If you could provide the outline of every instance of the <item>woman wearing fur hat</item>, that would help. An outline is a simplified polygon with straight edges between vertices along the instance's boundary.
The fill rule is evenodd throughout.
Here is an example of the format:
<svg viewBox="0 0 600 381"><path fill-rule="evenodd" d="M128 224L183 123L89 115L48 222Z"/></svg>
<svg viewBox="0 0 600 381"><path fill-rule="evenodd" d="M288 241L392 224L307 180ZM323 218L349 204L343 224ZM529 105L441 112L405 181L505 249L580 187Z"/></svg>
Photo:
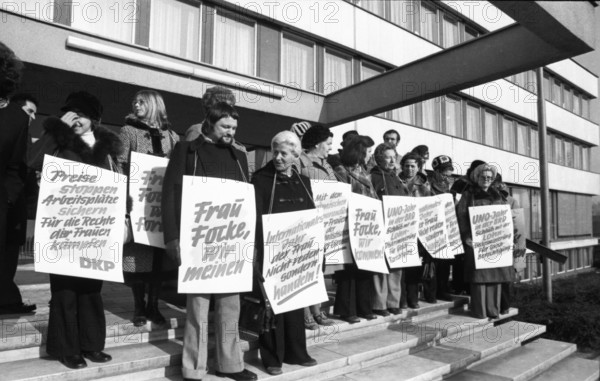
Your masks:
<svg viewBox="0 0 600 381"><path fill-rule="evenodd" d="M457 205L457 217L461 235L465 249L465 281L470 283L471 299L471 314L477 318L498 318L500 311L500 283L512 281L513 271L511 266L486 269L475 269L475 263L469 214L469 206L501 205L508 203L499 191L491 185L496 178L497 171L494 167L484 163L476 167L471 174L471 184L463 193L461 199Z"/></svg>
<svg viewBox="0 0 600 381"><path fill-rule="evenodd" d="M106 333L106 325L103 304L101 296L102 280L50 274L51 297L46 350L49 355L57 358L68 367L74 369L87 367L84 357L94 362L106 362L111 360L111 356L103 352ZM60 118L50 117L44 123L44 135L33 145L29 159L29 167L42 171L43 158L46 154L119 172L116 159L122 148L118 135L99 125L103 107L96 97L86 92L82 91L69 94L65 105L61 110L66 113Z"/></svg>
<svg viewBox="0 0 600 381"><path fill-rule="evenodd" d="M132 104L132 112L126 118L125 125L120 131L120 138L124 146L124 152L118 157L124 173L129 174L131 151L163 157L169 157L175 145L179 141L179 137L170 127L164 102L160 94L152 90L140 90L134 97ZM148 319L157 324L164 324L166 320L158 309L158 302L162 281L168 270L175 270L176 266L166 255L164 250L141 244L131 242L124 244L123 268L126 282L131 286L134 298L134 312L132 320L134 326L144 326ZM145 301L145 291L147 287L148 291L147 305Z"/></svg>

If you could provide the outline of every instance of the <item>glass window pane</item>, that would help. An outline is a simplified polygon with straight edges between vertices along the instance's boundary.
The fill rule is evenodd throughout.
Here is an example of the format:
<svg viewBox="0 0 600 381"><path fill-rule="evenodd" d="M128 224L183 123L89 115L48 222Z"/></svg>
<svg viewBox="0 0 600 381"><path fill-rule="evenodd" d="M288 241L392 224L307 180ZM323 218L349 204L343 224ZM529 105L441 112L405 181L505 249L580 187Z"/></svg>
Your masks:
<svg viewBox="0 0 600 381"><path fill-rule="evenodd" d="M579 93L575 92L573 94L573 112L578 115L581 115L581 98Z"/></svg>
<svg viewBox="0 0 600 381"><path fill-rule="evenodd" d="M478 34L477 32L467 27L465 27L465 36L464 34L465 41L468 41L472 39L477 38Z"/></svg>
<svg viewBox="0 0 600 381"><path fill-rule="evenodd" d="M314 76L314 49L312 44L308 44L296 41L296 40L284 37L282 41L282 53L281 80L283 84L308 90L313 90L315 81Z"/></svg>
<svg viewBox="0 0 600 381"><path fill-rule="evenodd" d="M513 121L507 118L503 118L503 149L510 151L515 151L515 129Z"/></svg>
<svg viewBox="0 0 600 381"><path fill-rule="evenodd" d="M589 119L590 117L589 98L585 97L582 96L582 113L581 115L585 118Z"/></svg>
<svg viewBox="0 0 600 381"><path fill-rule="evenodd" d="M327 94L345 87L352 83L352 65L351 60L326 51L325 56L325 68L324 72L325 76L324 93Z"/></svg>
<svg viewBox="0 0 600 381"><path fill-rule="evenodd" d="M531 129L531 143L530 145L531 149L530 156L534 158L539 158L539 144L538 139L539 141L538 131L535 129Z"/></svg>
<svg viewBox="0 0 600 381"><path fill-rule="evenodd" d="M529 126L517 122L517 140L516 138L517 144L517 153L524 155L529 155L528 149L529 143Z"/></svg>
<svg viewBox="0 0 600 381"><path fill-rule="evenodd" d="M54 22L54 8L55 0L20 0L18 1L0 1L0 9L3 9L20 14L24 16L30 17L48 22ZM66 6L61 1L58 6ZM83 29L79 26L72 26L81 29ZM81 13L81 8L79 8L79 13ZM90 14L93 12L90 9ZM94 13L98 15L98 12Z"/></svg>
<svg viewBox="0 0 600 381"><path fill-rule="evenodd" d="M582 169L585 170L589 170L589 148L587 147L583 147L582 150Z"/></svg>
<svg viewBox="0 0 600 381"><path fill-rule="evenodd" d="M98 0L90 3L84 8L83 6L75 8L72 13L71 27L108 38L128 43L134 43L134 37L135 21L122 16L121 10L128 9L129 0Z"/></svg>
<svg viewBox="0 0 600 381"><path fill-rule="evenodd" d="M566 110L572 111L573 107L573 100L572 95L573 97L572 91L568 86L564 86L563 91L563 108L568 109Z"/></svg>
<svg viewBox="0 0 600 381"><path fill-rule="evenodd" d="M390 21L410 31L414 31L414 19L417 14L417 6L414 1L410 0L394 0L389 2L391 7L391 14Z"/></svg>
<svg viewBox="0 0 600 381"><path fill-rule="evenodd" d="M546 147L547 161L555 163L554 146L554 137L551 133L547 133L546 138Z"/></svg>
<svg viewBox="0 0 600 381"><path fill-rule="evenodd" d="M463 136L462 125L461 100L453 97L446 96L444 97L445 119L445 133L452 136L461 137Z"/></svg>
<svg viewBox="0 0 600 381"><path fill-rule="evenodd" d="M562 139L560 137L556 136L554 139L554 149L555 163L560 165L564 165L564 148Z"/></svg>
<svg viewBox="0 0 600 381"><path fill-rule="evenodd" d="M447 19L445 16L443 19L443 25L442 34L443 32L442 41L442 47L447 48L453 46L459 43L459 35L458 22Z"/></svg>
<svg viewBox="0 0 600 381"><path fill-rule="evenodd" d="M527 71L527 82L525 86L526 89L531 92L535 94L537 94L537 75L535 70L531 70Z"/></svg>
<svg viewBox="0 0 600 381"><path fill-rule="evenodd" d="M582 146L578 144L575 143L573 147L574 151L574 168L578 169L582 169Z"/></svg>
<svg viewBox="0 0 600 381"><path fill-rule="evenodd" d="M437 11L426 6L422 4L421 9L420 16L420 33L422 37L432 42L437 43L437 15Z"/></svg>
<svg viewBox="0 0 600 381"><path fill-rule="evenodd" d="M365 9L382 17L384 17L385 1L383 0L362 0L358 5Z"/></svg>
<svg viewBox="0 0 600 381"><path fill-rule="evenodd" d="M484 122L485 126L485 144L489 146L500 148L499 140L499 136L498 119L497 114L486 110L485 113L485 118Z"/></svg>
<svg viewBox="0 0 600 381"><path fill-rule="evenodd" d="M552 80L552 102L558 105L562 105L562 90L560 82L556 80Z"/></svg>
<svg viewBox="0 0 600 381"><path fill-rule="evenodd" d="M565 156L565 165L569 167L573 167L574 166L573 147L573 143L570 141L566 141L564 142Z"/></svg>
<svg viewBox="0 0 600 381"><path fill-rule="evenodd" d="M383 73L383 70L378 70L374 68L372 68L368 66L362 65L361 68L361 79L364 80L373 77L382 73Z"/></svg>
<svg viewBox="0 0 600 381"><path fill-rule="evenodd" d="M255 75L255 37L254 24L238 21L240 17L231 17L219 11L215 20L214 53L214 65L220 67L233 71L249 75Z"/></svg>
<svg viewBox="0 0 600 381"><path fill-rule="evenodd" d="M548 73L544 73L544 98L549 101L553 100L552 99L551 97L552 91L552 85L550 77Z"/></svg>
<svg viewBox="0 0 600 381"><path fill-rule="evenodd" d="M531 214L530 191L526 188L522 188L512 187L512 197L517 200L520 206L524 210L525 222L529 221L530 219L529 217ZM526 222L525 233L526 238L531 237L531 229Z"/></svg>
<svg viewBox="0 0 600 381"><path fill-rule="evenodd" d="M441 131L441 128L439 120L439 109L440 105L439 98L434 98L421 102L422 106L422 119L423 127L432 130L437 131Z"/></svg>
<svg viewBox="0 0 600 381"><path fill-rule="evenodd" d="M471 141L478 142L482 142L482 135L480 107L467 103L466 108L466 131L467 135L466 138Z"/></svg>
<svg viewBox="0 0 600 381"><path fill-rule="evenodd" d="M193 6L183 2L168 0L157 0L152 3L151 10L150 48L180 57L193 60L199 60L200 16L200 11L198 6Z"/></svg>
<svg viewBox="0 0 600 381"><path fill-rule="evenodd" d="M538 239L542 238L542 233L541 210L541 198L540 191L532 188L531 195L531 239Z"/></svg>
<svg viewBox="0 0 600 381"><path fill-rule="evenodd" d="M415 125L415 105L410 105L404 107L392 110L392 119L399 122L408 124Z"/></svg>

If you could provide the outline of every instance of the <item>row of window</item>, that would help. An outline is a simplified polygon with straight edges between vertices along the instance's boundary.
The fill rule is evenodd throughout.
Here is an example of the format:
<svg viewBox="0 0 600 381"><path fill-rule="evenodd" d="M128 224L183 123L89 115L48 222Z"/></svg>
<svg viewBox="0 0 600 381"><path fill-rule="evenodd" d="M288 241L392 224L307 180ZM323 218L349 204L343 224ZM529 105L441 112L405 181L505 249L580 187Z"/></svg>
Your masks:
<svg viewBox="0 0 600 381"><path fill-rule="evenodd" d="M593 255L592 248L587 247L558 251L560 252L568 257L567 261L564 265L551 260L551 272L553 276L572 271L591 267L593 264ZM527 254L525 262L526 266L522 274L522 281L528 281L537 279L542 277L542 264L537 254Z"/></svg>
<svg viewBox="0 0 600 381"><path fill-rule="evenodd" d="M346 0L384 19L420 36L437 45L447 48L475 38L482 34L476 27L454 13L441 8L438 4L428 1L404 0Z"/></svg>

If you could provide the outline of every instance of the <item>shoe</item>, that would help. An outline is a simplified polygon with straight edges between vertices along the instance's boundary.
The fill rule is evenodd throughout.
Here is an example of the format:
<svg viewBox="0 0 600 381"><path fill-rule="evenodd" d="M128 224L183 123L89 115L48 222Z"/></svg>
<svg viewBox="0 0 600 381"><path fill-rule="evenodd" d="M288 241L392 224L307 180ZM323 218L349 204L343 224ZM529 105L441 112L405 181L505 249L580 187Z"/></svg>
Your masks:
<svg viewBox="0 0 600 381"><path fill-rule="evenodd" d="M389 314L391 313L386 310L374 309L373 308L373 313L384 317L391 315Z"/></svg>
<svg viewBox="0 0 600 381"><path fill-rule="evenodd" d="M237 381L250 381L257 380L257 375L254 373L246 369L243 369L245 370L239 372L233 373L225 373L218 371L215 372L216 376L221 377L225 377L230 378Z"/></svg>
<svg viewBox="0 0 600 381"><path fill-rule="evenodd" d="M112 360L112 357L108 354L101 351L92 351L88 352L82 352L83 356L93 362L100 363L108 362Z"/></svg>
<svg viewBox="0 0 600 381"><path fill-rule="evenodd" d="M322 312L318 315L314 315L313 317L315 322L320 325L326 326L330 326L335 325L335 322L327 317L327 316L324 311L320 311Z"/></svg>
<svg viewBox="0 0 600 381"><path fill-rule="evenodd" d="M153 323L158 325L162 325L166 323L166 319L164 317L161 313L158 307L158 303L160 290L162 285L160 281L154 282L149 285L148 301L145 312L147 319Z"/></svg>
<svg viewBox="0 0 600 381"><path fill-rule="evenodd" d="M407 303L403 303L400 305L400 309L406 309L408 308L408 304Z"/></svg>
<svg viewBox="0 0 600 381"><path fill-rule="evenodd" d="M313 316L307 316L309 317L305 317L304 321L305 325L305 329L310 330L315 330L319 329L319 325L317 323L312 317Z"/></svg>
<svg viewBox="0 0 600 381"><path fill-rule="evenodd" d="M64 364L67 367L71 369L79 369L87 367L87 363L86 362L81 355L75 355L71 356L65 356L60 359L60 362Z"/></svg>
<svg viewBox="0 0 600 381"><path fill-rule="evenodd" d="M388 308L389 313L393 315L398 315L402 313L402 310L399 308Z"/></svg>
<svg viewBox="0 0 600 381"><path fill-rule="evenodd" d="M317 360L310 358L311 359L307 361L299 364L300 365L306 367L316 366L317 364Z"/></svg>
<svg viewBox="0 0 600 381"><path fill-rule="evenodd" d="M341 316L340 318L345 321L351 324L359 323L360 321L360 320L357 316L351 315L353 316Z"/></svg>
<svg viewBox="0 0 600 381"><path fill-rule="evenodd" d="M37 308L35 304L34 304L15 303L17 304L12 304L1 306L0 307L0 314L21 314L30 313L34 312Z"/></svg>
<svg viewBox="0 0 600 381"><path fill-rule="evenodd" d="M436 304L437 302L437 300L435 299L427 299L426 302L430 304Z"/></svg>
<svg viewBox="0 0 600 381"><path fill-rule="evenodd" d="M267 367L266 369L268 374L273 375L281 375L283 372L281 367Z"/></svg>
<svg viewBox="0 0 600 381"><path fill-rule="evenodd" d="M134 300L134 311L133 315L132 320L134 326L139 327L146 325L147 322L145 310L145 299L144 301L145 293L145 284L141 282L137 282L132 285L132 289Z"/></svg>
<svg viewBox="0 0 600 381"><path fill-rule="evenodd" d="M415 309L419 309L420 307L421 306L417 303L413 304L408 304L408 308Z"/></svg>
<svg viewBox="0 0 600 381"><path fill-rule="evenodd" d="M363 318L367 320L372 320L377 319L377 315L370 313L371 314L358 315L358 316Z"/></svg>

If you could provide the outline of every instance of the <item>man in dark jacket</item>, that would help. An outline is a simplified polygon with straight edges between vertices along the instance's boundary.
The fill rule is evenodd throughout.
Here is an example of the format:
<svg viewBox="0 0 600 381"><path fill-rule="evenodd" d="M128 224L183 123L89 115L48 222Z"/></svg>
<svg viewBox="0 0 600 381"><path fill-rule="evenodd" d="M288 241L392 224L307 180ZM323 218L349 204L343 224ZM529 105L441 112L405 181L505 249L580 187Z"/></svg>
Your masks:
<svg viewBox="0 0 600 381"><path fill-rule="evenodd" d="M223 102L210 107L202 128L202 134L196 140L177 143L172 153L164 178L162 200L164 235L167 254L181 266L179 243L182 189L183 175L211 177L248 182L249 176L246 155L232 146L237 126L238 115L233 106ZM207 363L208 343L206 339L208 323L208 314L210 299L214 296L215 306L215 325L217 364L217 376L231 378L235 380L256 380L257 376L244 368L242 352L239 344L238 323L240 308L239 293L209 294L187 294L187 316L185 328L182 361L182 371L184 379L201 379L206 373Z"/></svg>
<svg viewBox="0 0 600 381"><path fill-rule="evenodd" d="M24 305L19 290L13 279L15 274L18 262L18 250L7 250L7 245L13 245L13 241L7 243L8 237L15 237L14 231L24 231L25 226L18 226L19 222L9 216L16 211L16 203L20 198L26 179L26 155L28 131L28 117L17 103L8 103L8 97L18 85L21 71L23 65L10 48L0 42L0 291L0 313L27 313L35 310L35 305Z"/></svg>

